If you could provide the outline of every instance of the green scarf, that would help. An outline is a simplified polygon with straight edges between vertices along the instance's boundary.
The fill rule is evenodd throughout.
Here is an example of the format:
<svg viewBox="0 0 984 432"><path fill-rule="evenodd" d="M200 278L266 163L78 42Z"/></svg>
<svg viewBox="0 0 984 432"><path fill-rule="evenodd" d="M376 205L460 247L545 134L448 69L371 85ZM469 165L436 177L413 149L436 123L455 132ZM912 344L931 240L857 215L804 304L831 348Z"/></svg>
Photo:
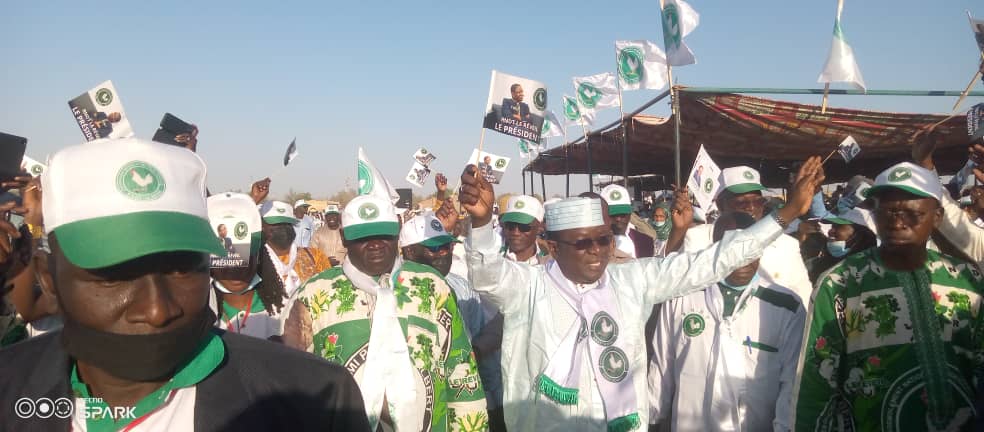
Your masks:
<svg viewBox="0 0 984 432"><path fill-rule="evenodd" d="M669 206L666 204L662 204L656 207L657 208L662 208L667 216L666 221L661 227L655 225L655 219L650 219L649 223L656 231L657 239L663 241L667 240L670 232L672 228L672 222L670 216L671 215ZM655 215L655 208L653 214Z"/></svg>

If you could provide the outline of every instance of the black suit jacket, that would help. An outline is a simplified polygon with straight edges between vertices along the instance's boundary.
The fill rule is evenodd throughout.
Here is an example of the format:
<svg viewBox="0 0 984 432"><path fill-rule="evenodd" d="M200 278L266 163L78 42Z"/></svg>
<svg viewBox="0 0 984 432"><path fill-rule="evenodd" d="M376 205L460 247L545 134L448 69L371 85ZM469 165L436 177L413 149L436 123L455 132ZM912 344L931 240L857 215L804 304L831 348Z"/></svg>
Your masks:
<svg viewBox="0 0 984 432"><path fill-rule="evenodd" d="M197 385L194 424L197 431L370 431L359 389L353 378L345 369L309 354L256 338L220 331L226 350L226 357L217 369ZM35 399L46 397L53 401L65 397L72 398L70 384L70 361L60 342L60 330L0 350L0 431L64 431L70 429L71 419L47 418L20 419L14 412L15 401L24 397Z"/></svg>

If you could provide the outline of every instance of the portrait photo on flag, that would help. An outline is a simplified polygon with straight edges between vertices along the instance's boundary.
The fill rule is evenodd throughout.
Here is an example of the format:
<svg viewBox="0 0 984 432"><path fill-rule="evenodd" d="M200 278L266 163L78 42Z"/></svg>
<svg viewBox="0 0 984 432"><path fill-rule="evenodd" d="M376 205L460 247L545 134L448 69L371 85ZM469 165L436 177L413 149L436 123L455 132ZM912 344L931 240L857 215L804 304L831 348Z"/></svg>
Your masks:
<svg viewBox="0 0 984 432"><path fill-rule="evenodd" d="M414 155L414 159L424 166L428 165L432 162L438 158L435 155L424 148L419 148Z"/></svg>
<svg viewBox="0 0 984 432"><path fill-rule="evenodd" d="M852 160L860 153L861 149L859 145L856 141L852 136L847 136L839 145L838 150L837 150L844 160L849 163Z"/></svg>
<svg viewBox="0 0 984 432"><path fill-rule="evenodd" d="M702 209L709 209L720 187L719 181L721 170L706 151L703 145L701 145L688 178L687 187L695 196Z"/></svg>
<svg viewBox="0 0 984 432"><path fill-rule="evenodd" d="M493 70L483 124L484 128L537 143L541 141L541 132L548 100L546 87L543 83L507 74Z"/></svg>
<svg viewBox="0 0 984 432"><path fill-rule="evenodd" d="M477 166L480 173L487 182L494 184L499 184L504 175L511 158L496 155L475 149L468 160L467 164L473 164L478 160Z"/></svg>
<svg viewBox="0 0 984 432"><path fill-rule="evenodd" d="M68 102L71 111L87 142L103 138L125 138L135 135L124 111L120 98L111 81L106 81L102 83Z"/></svg>
<svg viewBox="0 0 984 432"><path fill-rule="evenodd" d="M418 161L414 163L406 177L406 180L413 185L417 187L423 187L431 172L427 165L423 165Z"/></svg>

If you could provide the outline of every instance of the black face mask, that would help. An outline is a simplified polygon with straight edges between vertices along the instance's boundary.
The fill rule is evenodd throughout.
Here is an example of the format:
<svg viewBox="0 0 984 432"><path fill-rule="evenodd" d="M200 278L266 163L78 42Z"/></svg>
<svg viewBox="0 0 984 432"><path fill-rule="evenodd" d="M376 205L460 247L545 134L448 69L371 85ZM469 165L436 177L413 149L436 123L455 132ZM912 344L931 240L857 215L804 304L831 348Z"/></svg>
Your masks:
<svg viewBox="0 0 984 432"><path fill-rule="evenodd" d="M296 233L292 225L287 224L282 224L271 227L269 237L266 241L280 249L288 249L294 241L296 236Z"/></svg>
<svg viewBox="0 0 984 432"><path fill-rule="evenodd" d="M214 324L216 316L207 306L198 316L186 324L169 332L145 335L128 335L105 332L86 327L65 316L61 339L63 347L74 358L95 366L116 377L138 382L157 381L167 377L183 364L191 359Z"/></svg>

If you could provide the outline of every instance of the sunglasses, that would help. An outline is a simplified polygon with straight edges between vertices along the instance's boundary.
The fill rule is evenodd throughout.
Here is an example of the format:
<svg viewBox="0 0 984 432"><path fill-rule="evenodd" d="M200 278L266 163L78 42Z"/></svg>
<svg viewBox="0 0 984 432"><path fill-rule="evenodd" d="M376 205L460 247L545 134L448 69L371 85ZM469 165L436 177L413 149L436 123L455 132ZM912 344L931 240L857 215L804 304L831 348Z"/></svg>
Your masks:
<svg viewBox="0 0 984 432"><path fill-rule="evenodd" d="M451 248L451 243L441 245L437 246L425 246L423 247L432 253L432 254L436 254L449 251Z"/></svg>
<svg viewBox="0 0 984 432"><path fill-rule="evenodd" d="M508 232L509 231L518 230L523 233L527 233L531 231L534 227L530 224L521 224L513 222L504 222L503 225L503 230Z"/></svg>
<svg viewBox="0 0 984 432"><path fill-rule="evenodd" d="M595 244L600 248L611 246L612 238L610 234L593 239L582 239L572 242L557 239L556 242L572 246L577 250L586 250L590 248Z"/></svg>

